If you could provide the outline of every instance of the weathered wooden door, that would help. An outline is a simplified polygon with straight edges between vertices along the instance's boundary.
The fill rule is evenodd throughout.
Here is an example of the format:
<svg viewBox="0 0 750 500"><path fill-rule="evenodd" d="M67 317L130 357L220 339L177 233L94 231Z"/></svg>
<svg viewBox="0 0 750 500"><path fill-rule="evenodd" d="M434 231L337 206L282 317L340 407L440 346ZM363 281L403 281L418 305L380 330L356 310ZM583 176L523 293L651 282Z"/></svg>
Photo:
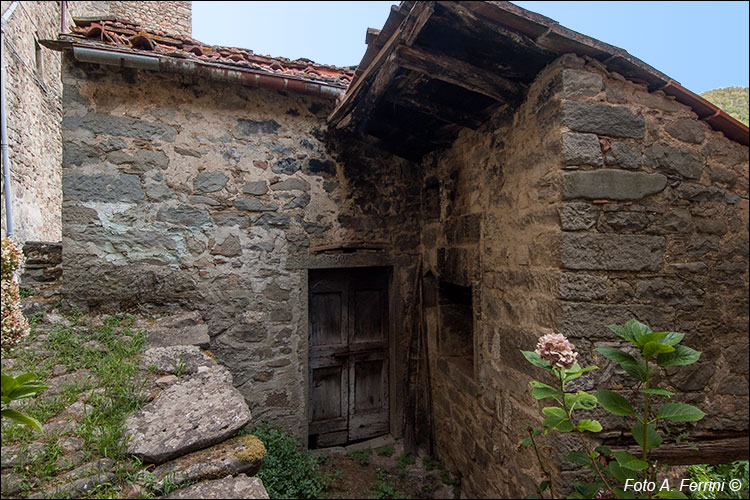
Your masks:
<svg viewBox="0 0 750 500"><path fill-rule="evenodd" d="M362 269L311 270L309 276L309 447L323 447L343 444L385 434L389 431L388 368L388 281L387 270L382 268L360 268Z"/></svg>

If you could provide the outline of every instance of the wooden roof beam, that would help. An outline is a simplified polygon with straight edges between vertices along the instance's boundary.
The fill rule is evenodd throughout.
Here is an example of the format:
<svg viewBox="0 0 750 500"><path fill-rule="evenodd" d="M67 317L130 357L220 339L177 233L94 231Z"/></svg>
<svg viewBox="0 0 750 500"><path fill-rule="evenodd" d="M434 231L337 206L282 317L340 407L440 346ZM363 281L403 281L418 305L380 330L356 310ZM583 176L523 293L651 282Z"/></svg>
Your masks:
<svg viewBox="0 0 750 500"><path fill-rule="evenodd" d="M415 4L400 26L384 45L361 75L348 89L344 99L333 111L328 119L328 123L341 129L351 123L353 117L349 116L356 107L358 116L366 116L380 99L392 76L394 76L398 68L393 62L391 57L396 47L401 43L412 44L434 12L434 2L420 2ZM362 100L367 102L358 102Z"/></svg>
<svg viewBox="0 0 750 500"><path fill-rule="evenodd" d="M520 82L514 82L495 73L475 66L466 62L446 55L429 52L416 47L398 46L396 50L396 59L399 66L421 73L429 77L437 79L479 94L487 96L500 102L505 102L509 100L518 100L525 93L527 86Z"/></svg>
<svg viewBox="0 0 750 500"><path fill-rule="evenodd" d="M476 130L486 121L485 117L478 114L471 114L456 108L424 99L420 99L416 96L403 93L397 93L397 94L385 97L386 101L401 107L423 113L434 117L445 122Z"/></svg>

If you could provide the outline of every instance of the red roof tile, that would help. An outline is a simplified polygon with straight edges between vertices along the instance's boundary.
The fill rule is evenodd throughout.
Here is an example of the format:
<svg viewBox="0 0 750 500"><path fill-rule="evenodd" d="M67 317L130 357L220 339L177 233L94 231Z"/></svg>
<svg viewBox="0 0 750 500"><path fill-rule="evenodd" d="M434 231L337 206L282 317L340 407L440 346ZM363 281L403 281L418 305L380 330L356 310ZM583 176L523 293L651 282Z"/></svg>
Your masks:
<svg viewBox="0 0 750 500"><path fill-rule="evenodd" d="M320 64L304 58L292 60L286 58L255 54L252 50L230 47L208 45L189 37L152 30L147 30L138 24L126 20L111 18L102 19L86 18L73 20L76 25L70 34L61 35L61 40L67 38L105 46L128 48L142 52L157 53L168 56L183 58L266 72L273 75L286 76L346 89L355 73L353 69Z"/></svg>

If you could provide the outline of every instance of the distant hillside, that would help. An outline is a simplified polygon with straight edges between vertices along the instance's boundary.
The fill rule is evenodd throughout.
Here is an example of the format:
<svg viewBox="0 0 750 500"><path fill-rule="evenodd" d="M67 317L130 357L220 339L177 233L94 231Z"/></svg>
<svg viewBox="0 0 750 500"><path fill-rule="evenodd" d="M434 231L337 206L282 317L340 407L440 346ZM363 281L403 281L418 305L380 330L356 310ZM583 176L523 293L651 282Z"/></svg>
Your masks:
<svg viewBox="0 0 750 500"><path fill-rule="evenodd" d="M749 125L749 89L746 87L727 87L706 91L700 95L718 107L747 126Z"/></svg>

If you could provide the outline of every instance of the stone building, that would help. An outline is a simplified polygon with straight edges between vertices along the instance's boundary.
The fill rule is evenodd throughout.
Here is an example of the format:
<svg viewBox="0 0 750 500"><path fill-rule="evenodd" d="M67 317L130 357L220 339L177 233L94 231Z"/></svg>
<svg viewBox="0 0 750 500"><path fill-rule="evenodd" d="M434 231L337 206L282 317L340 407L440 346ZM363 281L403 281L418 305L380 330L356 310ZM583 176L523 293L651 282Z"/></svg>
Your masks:
<svg viewBox="0 0 750 500"><path fill-rule="evenodd" d="M559 331L572 338L585 360L604 367L595 377L617 387L622 378L592 352L595 345L617 343L604 325L637 318L655 329L685 332L688 346L704 351L700 362L673 374L666 382L708 413L692 432L700 448L723 450L722 459L748 457L748 129L663 74L617 48L563 28L551 20L507 3L404 2L393 10L382 30L368 30L368 50L356 70L257 55L246 50L207 46L178 33L161 35L120 20L80 21L74 32L42 43L62 53L62 228L65 296L70 303L99 312L140 307L152 311L198 310L209 327L210 349L231 371L255 418L268 418L317 446L341 444L389 432L428 445L461 479L466 496L507 496L528 493L540 475L532 457L514 451L528 424L539 422L539 407L528 394L528 379L538 376L521 356L542 334ZM608 442L627 445L628 435L613 431ZM706 451L697 461L717 460ZM686 460L676 449L672 461ZM558 479L573 471L555 470Z"/></svg>
<svg viewBox="0 0 750 500"><path fill-rule="evenodd" d="M183 1L153 2L113 1L26 1L20 2L2 1L3 18L8 14L4 27L4 40L2 55L6 79L5 84L14 232L14 237L21 242L30 241L59 242L61 238L61 175L62 153L61 131L62 105L61 60L60 54L43 48L38 41L56 38L59 33L69 31L73 18L85 18L89 16L134 19L149 29L162 30L187 35L191 33L191 2ZM2 234L6 235L5 200L2 192Z"/></svg>

